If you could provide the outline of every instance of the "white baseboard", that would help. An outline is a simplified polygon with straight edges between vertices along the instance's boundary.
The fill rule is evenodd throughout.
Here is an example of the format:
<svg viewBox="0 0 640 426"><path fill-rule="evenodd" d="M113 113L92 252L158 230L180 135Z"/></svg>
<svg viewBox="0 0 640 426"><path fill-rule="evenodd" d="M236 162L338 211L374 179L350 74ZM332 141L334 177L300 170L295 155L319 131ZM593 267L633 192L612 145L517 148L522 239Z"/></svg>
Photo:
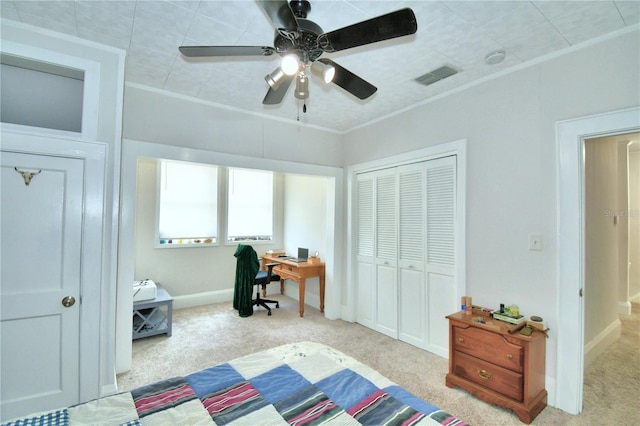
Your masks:
<svg viewBox="0 0 640 426"><path fill-rule="evenodd" d="M119 392L116 383L111 384L105 385L101 387L100 396L100 397L104 397L108 396L113 395Z"/></svg>
<svg viewBox="0 0 640 426"><path fill-rule="evenodd" d="M605 352L607 348L619 338L621 334L621 320L616 319L593 339L585 345L584 358L584 367L585 369L600 355Z"/></svg>
<svg viewBox="0 0 640 426"><path fill-rule="evenodd" d="M342 304L340 309L341 315L341 319L348 322L357 322L357 318L355 316L352 309L351 309L346 305Z"/></svg>
<svg viewBox="0 0 640 426"><path fill-rule="evenodd" d="M229 289L200 293L183 296L174 296L173 307L175 309L180 309L193 307L222 302L233 302L233 288Z"/></svg>
<svg viewBox="0 0 640 426"><path fill-rule="evenodd" d="M556 384L555 377L553 377L546 375L545 378L545 387L547 391L547 404L550 406L556 407Z"/></svg>
<svg viewBox="0 0 640 426"><path fill-rule="evenodd" d="M630 315L631 313L631 303L632 302L629 301L625 302L619 302L618 307L618 313L624 315Z"/></svg>

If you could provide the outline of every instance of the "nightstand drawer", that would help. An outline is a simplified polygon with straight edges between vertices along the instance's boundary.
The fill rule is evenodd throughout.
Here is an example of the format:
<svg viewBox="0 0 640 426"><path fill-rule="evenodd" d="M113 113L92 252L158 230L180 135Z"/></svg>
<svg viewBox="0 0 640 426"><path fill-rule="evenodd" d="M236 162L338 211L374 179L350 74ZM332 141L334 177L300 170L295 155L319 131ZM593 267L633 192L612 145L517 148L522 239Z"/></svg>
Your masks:
<svg viewBox="0 0 640 426"><path fill-rule="evenodd" d="M476 328L471 328L453 327L453 350L460 351L478 358L484 359L490 362L517 372L523 372L523 348L519 345L509 342L501 335L480 329Z"/></svg>
<svg viewBox="0 0 640 426"><path fill-rule="evenodd" d="M460 377L465 378L513 399L519 401L523 401L523 375L457 351L454 355L455 359L454 364L453 373Z"/></svg>

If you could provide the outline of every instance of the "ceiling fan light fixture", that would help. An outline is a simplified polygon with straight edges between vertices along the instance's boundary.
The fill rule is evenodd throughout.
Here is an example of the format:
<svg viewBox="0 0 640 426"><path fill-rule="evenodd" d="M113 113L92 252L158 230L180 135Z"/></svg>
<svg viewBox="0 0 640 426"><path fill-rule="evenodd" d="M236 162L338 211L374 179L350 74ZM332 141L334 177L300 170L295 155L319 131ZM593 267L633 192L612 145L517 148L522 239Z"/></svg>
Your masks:
<svg viewBox="0 0 640 426"><path fill-rule="evenodd" d="M296 84L295 97L298 99L307 99L309 95L308 84L308 78L305 73L300 72L296 80Z"/></svg>
<svg viewBox="0 0 640 426"><path fill-rule="evenodd" d="M334 66L317 61L312 63L310 67L312 73L317 76L321 78L325 83L331 83L335 75L336 70Z"/></svg>
<svg viewBox="0 0 640 426"><path fill-rule="evenodd" d="M266 81L269 85L272 90L277 90L281 84L286 78L287 76L281 68L280 66L271 73L266 75L265 78Z"/></svg>
<svg viewBox="0 0 640 426"><path fill-rule="evenodd" d="M283 57L281 63L280 67L285 74L291 76L297 72L299 68L299 60L296 54L288 54Z"/></svg>

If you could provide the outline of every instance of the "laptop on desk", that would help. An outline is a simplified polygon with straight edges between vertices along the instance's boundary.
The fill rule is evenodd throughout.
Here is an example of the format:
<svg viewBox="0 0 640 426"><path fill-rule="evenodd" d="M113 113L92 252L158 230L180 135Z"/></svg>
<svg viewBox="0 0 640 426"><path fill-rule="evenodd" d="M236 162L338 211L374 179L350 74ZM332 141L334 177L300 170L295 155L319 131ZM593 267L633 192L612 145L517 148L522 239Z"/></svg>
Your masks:
<svg viewBox="0 0 640 426"><path fill-rule="evenodd" d="M289 260L293 262L307 262L308 260L308 254L309 250L306 248L298 248L298 252L297 257L292 257L286 260Z"/></svg>

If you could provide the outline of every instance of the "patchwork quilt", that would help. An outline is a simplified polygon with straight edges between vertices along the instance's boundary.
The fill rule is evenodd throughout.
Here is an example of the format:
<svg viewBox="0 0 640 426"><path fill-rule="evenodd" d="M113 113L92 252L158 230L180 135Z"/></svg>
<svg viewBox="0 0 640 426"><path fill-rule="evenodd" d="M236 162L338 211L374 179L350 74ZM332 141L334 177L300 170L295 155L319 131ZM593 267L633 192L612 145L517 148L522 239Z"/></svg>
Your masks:
<svg viewBox="0 0 640 426"><path fill-rule="evenodd" d="M7 425L278 425L467 425L460 420L410 393L371 368L328 346L311 342L302 342L278 347L246 356L182 377L176 377L132 390L74 406L10 422Z"/></svg>

